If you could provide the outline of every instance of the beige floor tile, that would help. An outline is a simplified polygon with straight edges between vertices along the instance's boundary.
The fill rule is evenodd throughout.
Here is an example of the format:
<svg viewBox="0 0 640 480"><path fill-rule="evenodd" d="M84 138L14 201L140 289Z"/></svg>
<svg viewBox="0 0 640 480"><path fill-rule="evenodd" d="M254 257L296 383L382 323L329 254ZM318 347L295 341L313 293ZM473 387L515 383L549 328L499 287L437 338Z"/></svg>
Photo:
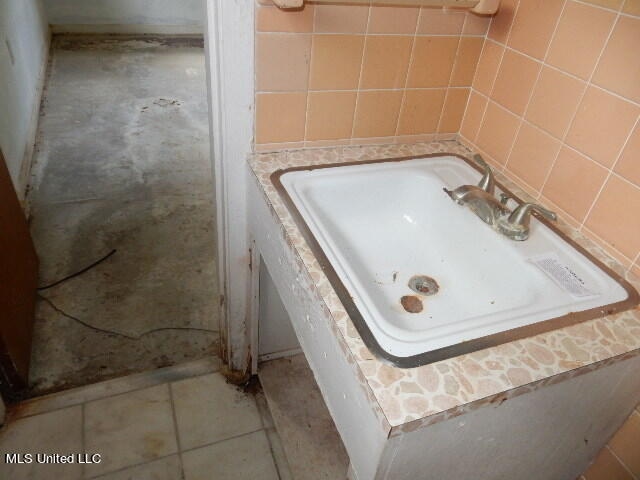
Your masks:
<svg viewBox="0 0 640 480"><path fill-rule="evenodd" d="M176 414L181 447L184 450L194 448L261 429L262 423L254 398L238 390L235 386L227 384L225 378L219 373L203 376L176 382L171 385L173 398Z"/></svg>
<svg viewBox="0 0 640 480"><path fill-rule="evenodd" d="M293 478L297 480L333 480L345 478L349 462L348 456L319 390L303 354L292 357L263 363L260 368L260 379L276 426L285 451Z"/></svg>
<svg viewBox="0 0 640 480"><path fill-rule="evenodd" d="M278 476L271 453L268 440L264 431L260 431L183 453L183 461L185 476L185 480L278 480Z"/></svg>
<svg viewBox="0 0 640 480"><path fill-rule="evenodd" d="M18 420L12 423L0 433L0 453L3 457L0 461L0 478L13 480L32 479L36 480L55 479L75 480L82 478L82 465L77 463L69 464L35 464L35 457L36 453L61 454L67 455L82 453L82 411L80 406L73 407ZM34 463L28 464L6 464L3 456L7 453L30 453L34 455Z"/></svg>
<svg viewBox="0 0 640 480"><path fill-rule="evenodd" d="M166 384L88 403L85 407L85 440L87 453L98 453L102 455L102 463L86 467L91 476L114 471L129 466L172 454L178 452L168 385Z"/></svg>
<svg viewBox="0 0 640 480"><path fill-rule="evenodd" d="M97 480L176 480L182 478L182 472L180 462L178 455L174 455L144 464L94 478Z"/></svg>

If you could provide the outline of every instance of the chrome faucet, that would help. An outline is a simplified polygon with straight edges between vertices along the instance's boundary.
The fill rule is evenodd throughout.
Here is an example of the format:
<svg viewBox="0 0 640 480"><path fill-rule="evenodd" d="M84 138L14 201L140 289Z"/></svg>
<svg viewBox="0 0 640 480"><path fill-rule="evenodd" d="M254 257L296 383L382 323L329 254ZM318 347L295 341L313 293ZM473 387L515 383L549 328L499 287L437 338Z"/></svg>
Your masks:
<svg viewBox="0 0 640 480"><path fill-rule="evenodd" d="M480 155L476 154L473 158L484 170L483 176L477 185L463 185L451 191L446 188L444 190L452 200L459 204L468 206L478 217L504 235L513 240L522 241L526 240L529 236L531 212L535 211L552 221L557 219L556 214L539 205L530 203L523 203L511 212L507 206L509 196L503 193L499 201L495 196L495 181L493 173L489 165L484 161Z"/></svg>

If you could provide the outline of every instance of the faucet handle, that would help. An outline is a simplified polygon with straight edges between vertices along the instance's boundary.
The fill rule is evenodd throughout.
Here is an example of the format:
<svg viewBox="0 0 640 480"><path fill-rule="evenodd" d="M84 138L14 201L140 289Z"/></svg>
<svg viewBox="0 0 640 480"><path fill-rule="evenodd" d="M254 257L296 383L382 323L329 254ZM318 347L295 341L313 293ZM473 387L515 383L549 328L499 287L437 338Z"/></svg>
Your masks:
<svg viewBox="0 0 640 480"><path fill-rule="evenodd" d="M501 232L513 240L521 241L526 240L529 236L531 211L534 211L546 218L553 221L557 220L557 215L553 212L537 204L531 203L523 203L513 210L506 221L504 218L499 220L498 227Z"/></svg>
<svg viewBox="0 0 640 480"><path fill-rule="evenodd" d="M482 177L477 186L488 193L493 195L495 190L495 182L492 170L485 160L478 154L473 155L473 160L484 169L484 173Z"/></svg>

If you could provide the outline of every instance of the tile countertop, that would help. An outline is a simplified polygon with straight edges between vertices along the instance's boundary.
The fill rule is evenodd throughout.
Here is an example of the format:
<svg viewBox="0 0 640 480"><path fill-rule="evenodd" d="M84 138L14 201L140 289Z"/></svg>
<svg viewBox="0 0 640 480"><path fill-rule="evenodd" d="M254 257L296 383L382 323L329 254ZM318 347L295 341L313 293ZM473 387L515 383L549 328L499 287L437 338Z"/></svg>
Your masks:
<svg viewBox="0 0 640 480"><path fill-rule="evenodd" d="M326 148L254 154L249 160L250 166L275 216L285 232L289 245L308 272L316 295L323 301L343 351L359 369L359 378L373 403L372 408L379 414L383 425L388 426L390 436L414 430L464 413L490 403L500 402L543 386L553 384L627 358L640 354L640 308L588 321L572 326L416 368L404 369L393 367L377 359L364 344L272 183L269 176L276 170L292 167L389 158L435 153L454 153L470 157L473 152L454 140L417 144ZM629 281L636 289L640 290L640 279L627 271L597 245L560 219L558 227L600 260ZM523 200L531 201L530 196L503 175L496 172L496 179Z"/></svg>

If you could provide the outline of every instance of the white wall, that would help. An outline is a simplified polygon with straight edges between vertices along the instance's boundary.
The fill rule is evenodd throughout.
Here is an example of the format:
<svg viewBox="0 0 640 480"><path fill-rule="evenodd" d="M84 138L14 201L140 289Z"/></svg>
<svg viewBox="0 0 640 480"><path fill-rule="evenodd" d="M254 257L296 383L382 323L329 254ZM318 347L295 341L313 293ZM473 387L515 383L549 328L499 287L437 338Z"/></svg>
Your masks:
<svg viewBox="0 0 640 480"><path fill-rule="evenodd" d="M43 0L48 18L54 32L61 31L105 31L112 30L116 33L125 31L147 33L194 33L203 31L204 11L204 0ZM148 26L165 27L161 29L149 29ZM96 25L101 26L96 30L87 27ZM85 26L84 30L79 26Z"/></svg>
<svg viewBox="0 0 640 480"><path fill-rule="evenodd" d="M48 54L49 34L45 13L39 0L0 0L0 145L4 154L11 177L21 198L23 197L36 131L41 92Z"/></svg>

